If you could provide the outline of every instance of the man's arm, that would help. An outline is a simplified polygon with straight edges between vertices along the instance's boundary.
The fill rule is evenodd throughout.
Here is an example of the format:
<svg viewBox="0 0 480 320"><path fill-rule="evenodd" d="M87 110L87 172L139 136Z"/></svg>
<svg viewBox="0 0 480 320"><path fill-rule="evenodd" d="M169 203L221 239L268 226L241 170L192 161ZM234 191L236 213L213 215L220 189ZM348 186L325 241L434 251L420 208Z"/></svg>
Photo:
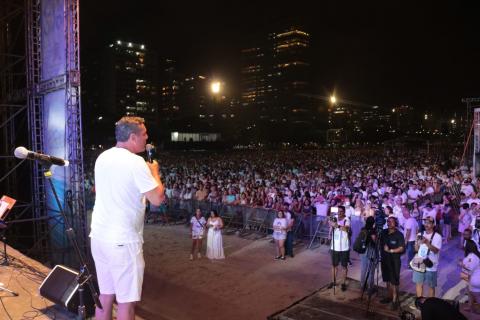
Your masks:
<svg viewBox="0 0 480 320"><path fill-rule="evenodd" d="M158 162L154 160L152 163L147 162L147 166L148 166L154 179L158 184L159 185L155 188L145 193L145 195L148 201L153 204L160 207L161 203L165 200L165 195L164 191L165 191L163 184L160 178L159 170L159 166Z"/></svg>

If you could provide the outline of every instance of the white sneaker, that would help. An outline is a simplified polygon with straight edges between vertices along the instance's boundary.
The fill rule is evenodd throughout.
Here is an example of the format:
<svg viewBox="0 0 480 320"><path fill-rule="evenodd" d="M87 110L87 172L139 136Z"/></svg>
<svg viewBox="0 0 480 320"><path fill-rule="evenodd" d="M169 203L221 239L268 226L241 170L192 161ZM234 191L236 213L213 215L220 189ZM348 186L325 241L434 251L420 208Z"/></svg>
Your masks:
<svg viewBox="0 0 480 320"><path fill-rule="evenodd" d="M197 254L197 258L200 259L202 258L202 256L200 252L198 253Z"/></svg>
<svg viewBox="0 0 480 320"><path fill-rule="evenodd" d="M194 255L190 254L190 258L188 259L193 260L193 256Z"/></svg>

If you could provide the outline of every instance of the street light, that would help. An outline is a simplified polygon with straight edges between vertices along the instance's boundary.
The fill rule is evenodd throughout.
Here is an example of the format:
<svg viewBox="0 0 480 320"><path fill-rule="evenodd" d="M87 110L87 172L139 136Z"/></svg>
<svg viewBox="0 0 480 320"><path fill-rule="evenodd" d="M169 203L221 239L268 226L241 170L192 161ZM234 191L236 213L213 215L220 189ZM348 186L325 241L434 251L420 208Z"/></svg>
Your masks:
<svg viewBox="0 0 480 320"><path fill-rule="evenodd" d="M215 81L211 83L211 90L213 94L219 94L221 89L221 83L217 81Z"/></svg>
<svg viewBox="0 0 480 320"><path fill-rule="evenodd" d="M336 97L332 95L330 98L330 102L334 104L336 103Z"/></svg>

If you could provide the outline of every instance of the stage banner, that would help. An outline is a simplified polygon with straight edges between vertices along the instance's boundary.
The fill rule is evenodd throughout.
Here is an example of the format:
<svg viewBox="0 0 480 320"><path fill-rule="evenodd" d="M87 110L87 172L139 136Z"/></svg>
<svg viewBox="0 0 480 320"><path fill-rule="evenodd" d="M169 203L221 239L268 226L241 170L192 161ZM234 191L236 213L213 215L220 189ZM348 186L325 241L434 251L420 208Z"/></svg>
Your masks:
<svg viewBox="0 0 480 320"><path fill-rule="evenodd" d="M43 153L67 159L66 130L66 104L65 85L66 63L65 11L64 0L41 1L41 57L42 83L46 83L44 92L39 92L44 95L43 106L44 149ZM49 216L56 216L55 220L50 218L50 237L52 252L62 252L69 244L65 233L63 220L59 213L57 204L50 186L47 186L47 208ZM68 168L64 167L52 166L52 179L63 208L67 209L65 201L65 190L68 190ZM53 261L62 261L65 255L52 257Z"/></svg>

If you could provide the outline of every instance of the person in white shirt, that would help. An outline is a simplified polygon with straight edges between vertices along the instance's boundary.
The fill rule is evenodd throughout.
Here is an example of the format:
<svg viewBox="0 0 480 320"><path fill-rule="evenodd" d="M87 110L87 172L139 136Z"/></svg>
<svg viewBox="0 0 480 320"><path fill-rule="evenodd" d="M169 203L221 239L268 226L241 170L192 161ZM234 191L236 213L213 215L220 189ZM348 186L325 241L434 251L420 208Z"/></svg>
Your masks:
<svg viewBox="0 0 480 320"><path fill-rule="evenodd" d="M103 308L96 308L95 319L111 319L113 303L116 299L118 307L116 316L120 319L135 319L135 302L140 301L142 288L145 263L142 250L145 209L145 197L153 205L160 206L165 198L163 185L160 179L159 166L156 161L149 163L135 153L144 152L148 137L143 118L135 117L123 117L115 125L116 146L105 151L97 158L95 165L95 177L96 199L92 215L91 230L91 249L95 264L100 292L99 298Z"/></svg>
<svg viewBox="0 0 480 320"><path fill-rule="evenodd" d="M461 188L461 192L463 192L467 198L471 196L474 191L474 189L471 183L471 180L466 178L462 184Z"/></svg>
<svg viewBox="0 0 480 320"><path fill-rule="evenodd" d="M276 244L277 254L275 257L275 260L285 260L285 242L287 234L288 223L284 212L281 210L277 212L277 216L274 220L272 225L273 231L273 238Z"/></svg>
<svg viewBox="0 0 480 320"><path fill-rule="evenodd" d="M348 268L350 244L349 238L350 220L345 215L345 206L338 206L338 217L330 220L330 226L332 229L331 253L332 263L332 281L328 287L329 289L335 287L338 270L338 265L341 264L343 269L341 289L342 291L346 291L346 281Z"/></svg>
<svg viewBox="0 0 480 320"><path fill-rule="evenodd" d="M458 232L459 232L461 236L460 242L460 246L462 249L464 245L464 241L463 232L467 229L469 229L473 219L472 215L471 215L468 203L463 203L460 209L460 213L458 223Z"/></svg>
<svg viewBox="0 0 480 320"><path fill-rule="evenodd" d="M192 242L191 252L190 256L190 260L194 259L195 250L197 249L197 256L200 260L201 256L202 242L205 232L206 226L206 221L202 214L201 210L197 207L195 214L190 221L190 227Z"/></svg>
<svg viewBox="0 0 480 320"><path fill-rule="evenodd" d="M433 263L431 267L426 266L426 272L423 273L413 270L413 281L416 285L416 294L418 298L424 296L423 291L423 285L426 284L429 288L429 297L435 297L435 289L437 285L437 271L439 260L439 255L442 244L442 236L438 233L434 231L434 225L435 221L432 217L427 217L424 223L425 231L418 234L415 246L415 250L418 252L418 256L423 259L428 259Z"/></svg>
<svg viewBox="0 0 480 320"><path fill-rule="evenodd" d="M407 264L410 269L409 263L413 258L415 254L415 243L416 237L418 230L418 224L415 218L412 217L408 209L404 204L402 207L402 213L404 218L403 221L403 232L405 240L407 257Z"/></svg>
<svg viewBox="0 0 480 320"><path fill-rule="evenodd" d="M416 184L412 184L407 192L408 199L408 203L412 203L417 201L422 195L422 193L421 191L417 189L417 185Z"/></svg>

